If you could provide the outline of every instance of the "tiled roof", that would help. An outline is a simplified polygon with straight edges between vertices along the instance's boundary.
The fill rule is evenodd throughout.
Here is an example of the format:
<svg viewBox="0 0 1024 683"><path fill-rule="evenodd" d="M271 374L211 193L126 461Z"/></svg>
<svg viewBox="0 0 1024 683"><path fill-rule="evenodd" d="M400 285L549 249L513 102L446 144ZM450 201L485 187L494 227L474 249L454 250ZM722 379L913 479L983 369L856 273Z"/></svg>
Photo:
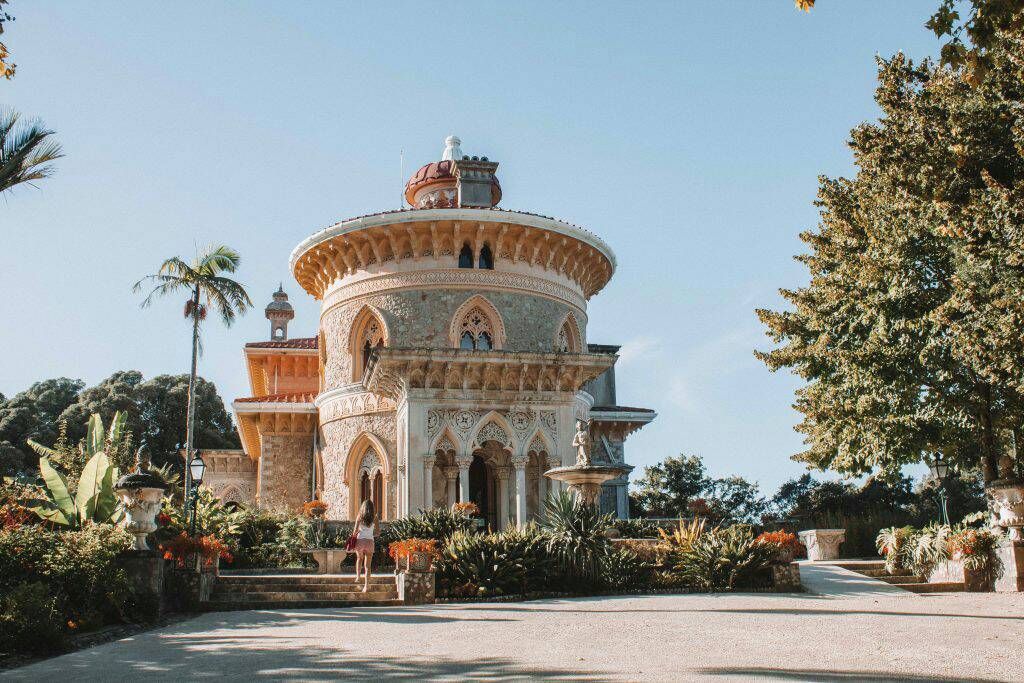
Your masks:
<svg viewBox="0 0 1024 683"><path fill-rule="evenodd" d="M270 348L293 349L318 349L318 341L317 337L311 337L309 338L296 338L280 341L251 342L246 344L246 348Z"/></svg>
<svg viewBox="0 0 1024 683"><path fill-rule="evenodd" d="M646 413L654 413L655 411L651 409L633 407L617 406L593 406L590 412L623 412Z"/></svg>
<svg viewBox="0 0 1024 683"><path fill-rule="evenodd" d="M294 392L290 393L285 393L270 395L240 398L235 400L239 402L264 403L312 403L316 395L314 392Z"/></svg>

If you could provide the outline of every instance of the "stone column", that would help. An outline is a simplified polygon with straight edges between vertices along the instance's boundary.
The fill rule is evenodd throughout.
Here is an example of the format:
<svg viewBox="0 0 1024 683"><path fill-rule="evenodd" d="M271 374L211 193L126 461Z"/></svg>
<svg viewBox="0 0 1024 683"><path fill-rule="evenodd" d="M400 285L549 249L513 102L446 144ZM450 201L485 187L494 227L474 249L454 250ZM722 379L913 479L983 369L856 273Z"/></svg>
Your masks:
<svg viewBox="0 0 1024 683"><path fill-rule="evenodd" d="M446 503L449 510L456 502L457 479L459 475L459 467L449 466L443 469L446 480Z"/></svg>
<svg viewBox="0 0 1024 683"><path fill-rule="evenodd" d="M461 455L456 457L456 462L458 467L460 502L470 502L469 481L469 468L473 459L471 455Z"/></svg>
<svg viewBox="0 0 1024 683"><path fill-rule="evenodd" d="M546 460L540 460L540 470L537 484L538 502L538 518L542 520L546 518L546 509L545 505L548 495L548 486L549 480L544 474L547 468Z"/></svg>
<svg viewBox="0 0 1024 683"><path fill-rule="evenodd" d="M434 465L436 461L436 455L432 454L423 455L424 481L424 503L422 509L426 510L434 508L433 489L433 475Z"/></svg>
<svg viewBox="0 0 1024 683"><path fill-rule="evenodd" d="M509 523L508 488L509 468L505 467L496 467L494 470L498 485L498 508L497 512L498 526L499 530L507 527Z"/></svg>
<svg viewBox="0 0 1024 683"><path fill-rule="evenodd" d="M528 461L528 456L516 456L511 461L515 469L516 501L516 515L517 525L522 528L526 523L526 468Z"/></svg>

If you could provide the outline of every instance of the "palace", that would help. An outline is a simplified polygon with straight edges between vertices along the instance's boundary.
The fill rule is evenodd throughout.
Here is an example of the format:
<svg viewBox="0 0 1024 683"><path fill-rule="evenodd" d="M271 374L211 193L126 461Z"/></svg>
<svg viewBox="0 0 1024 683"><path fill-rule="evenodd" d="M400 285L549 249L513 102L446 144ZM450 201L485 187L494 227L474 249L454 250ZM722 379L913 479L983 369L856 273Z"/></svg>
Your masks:
<svg viewBox="0 0 1024 683"><path fill-rule="evenodd" d="M587 301L605 286L616 268L612 250L597 236L561 220L497 207L502 195L494 160L462 154L459 138L449 136L441 159L420 168L406 184L405 198L411 208L361 216L332 225L301 242L291 254L290 269L301 288L322 303L316 337L291 338L287 329L295 314L282 287L266 309L271 339L244 345L251 395L232 403L244 451L205 451L208 484L222 499L274 508L297 508L315 496L326 502L330 519L351 519L363 499L373 499L383 520L414 514L421 509L472 500L493 529L542 516L544 498L559 485L543 476L546 469L576 462L572 443L577 419L588 420L595 463L625 464L624 439L656 417L654 410L617 406L614 375L618 346L587 343ZM627 483L624 476L603 486L600 503L604 511L628 517Z"/></svg>

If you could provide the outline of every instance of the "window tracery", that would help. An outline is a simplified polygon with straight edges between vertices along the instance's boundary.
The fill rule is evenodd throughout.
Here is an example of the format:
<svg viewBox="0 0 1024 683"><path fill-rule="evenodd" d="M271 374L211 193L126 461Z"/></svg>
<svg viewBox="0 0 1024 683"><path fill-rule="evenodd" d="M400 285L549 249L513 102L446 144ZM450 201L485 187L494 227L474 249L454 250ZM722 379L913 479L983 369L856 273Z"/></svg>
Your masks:
<svg viewBox="0 0 1024 683"><path fill-rule="evenodd" d="M488 314L479 306L474 306L462 319L459 329L460 348L478 350L493 350L494 327Z"/></svg>

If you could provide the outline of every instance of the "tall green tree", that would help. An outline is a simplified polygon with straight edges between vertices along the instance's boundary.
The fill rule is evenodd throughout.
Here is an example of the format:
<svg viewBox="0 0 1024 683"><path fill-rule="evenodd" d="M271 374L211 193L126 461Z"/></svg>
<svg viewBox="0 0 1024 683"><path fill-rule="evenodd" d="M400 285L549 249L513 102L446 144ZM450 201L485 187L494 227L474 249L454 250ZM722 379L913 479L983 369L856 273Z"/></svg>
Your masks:
<svg viewBox="0 0 1024 683"><path fill-rule="evenodd" d="M66 408L75 402L79 392L84 386L83 382L66 378L56 378L37 382L27 389L6 400L0 397L0 474L12 474L26 469L35 460L32 451L27 444L28 438L45 444L57 442L59 435L59 418Z"/></svg>
<svg viewBox="0 0 1024 683"><path fill-rule="evenodd" d="M60 145L52 139L53 131L47 130L40 121L36 120L23 124L19 123L20 114L10 109L0 110L0 195L18 185L44 179L52 174L54 167L53 162L63 156Z"/></svg>
<svg viewBox="0 0 1024 683"><path fill-rule="evenodd" d="M811 272L808 286L781 292L793 307L786 311L757 311L778 348L757 354L772 369L789 368L808 381L796 397L808 449L794 457L818 468L860 475L879 468L891 477L903 466L941 452L965 469L980 468L987 483L1000 476L999 465L1015 452L1011 445L1024 417L1024 343L1019 332L1024 321L1024 158L1021 154L1021 83L1014 75L1012 60L999 58L999 46L992 46L993 66L974 87L957 70L925 62L916 65L901 54L879 62L878 103L884 114L878 122L857 126L850 139L858 170L854 179L821 179L818 200L822 218L817 229L800 235L810 250L798 258Z"/></svg>
<svg viewBox="0 0 1024 683"><path fill-rule="evenodd" d="M696 455L682 455L667 458L661 463L646 467L641 478L636 481L629 497L633 514L651 517L688 517L697 513L725 523L758 521L766 508L766 504L756 484L738 476L731 476L718 479L710 477L702 459Z"/></svg>
<svg viewBox="0 0 1024 683"><path fill-rule="evenodd" d="M151 282L154 287L142 303L142 307L148 307L156 297L184 292L188 294L184 309L184 316L192 323L192 350L187 401L186 432L186 463L191 463L194 452L195 393L198 357L200 350L200 324L206 317L209 308L213 308L226 326L231 326L238 315L244 314L253 304L243 285L224 275L236 272L241 262L241 256L228 246L211 246L188 263L179 257L173 257L164 261L157 273L144 278L135 284L134 291L140 291L144 282ZM185 473L186 507L191 484L190 470L186 466Z"/></svg>

